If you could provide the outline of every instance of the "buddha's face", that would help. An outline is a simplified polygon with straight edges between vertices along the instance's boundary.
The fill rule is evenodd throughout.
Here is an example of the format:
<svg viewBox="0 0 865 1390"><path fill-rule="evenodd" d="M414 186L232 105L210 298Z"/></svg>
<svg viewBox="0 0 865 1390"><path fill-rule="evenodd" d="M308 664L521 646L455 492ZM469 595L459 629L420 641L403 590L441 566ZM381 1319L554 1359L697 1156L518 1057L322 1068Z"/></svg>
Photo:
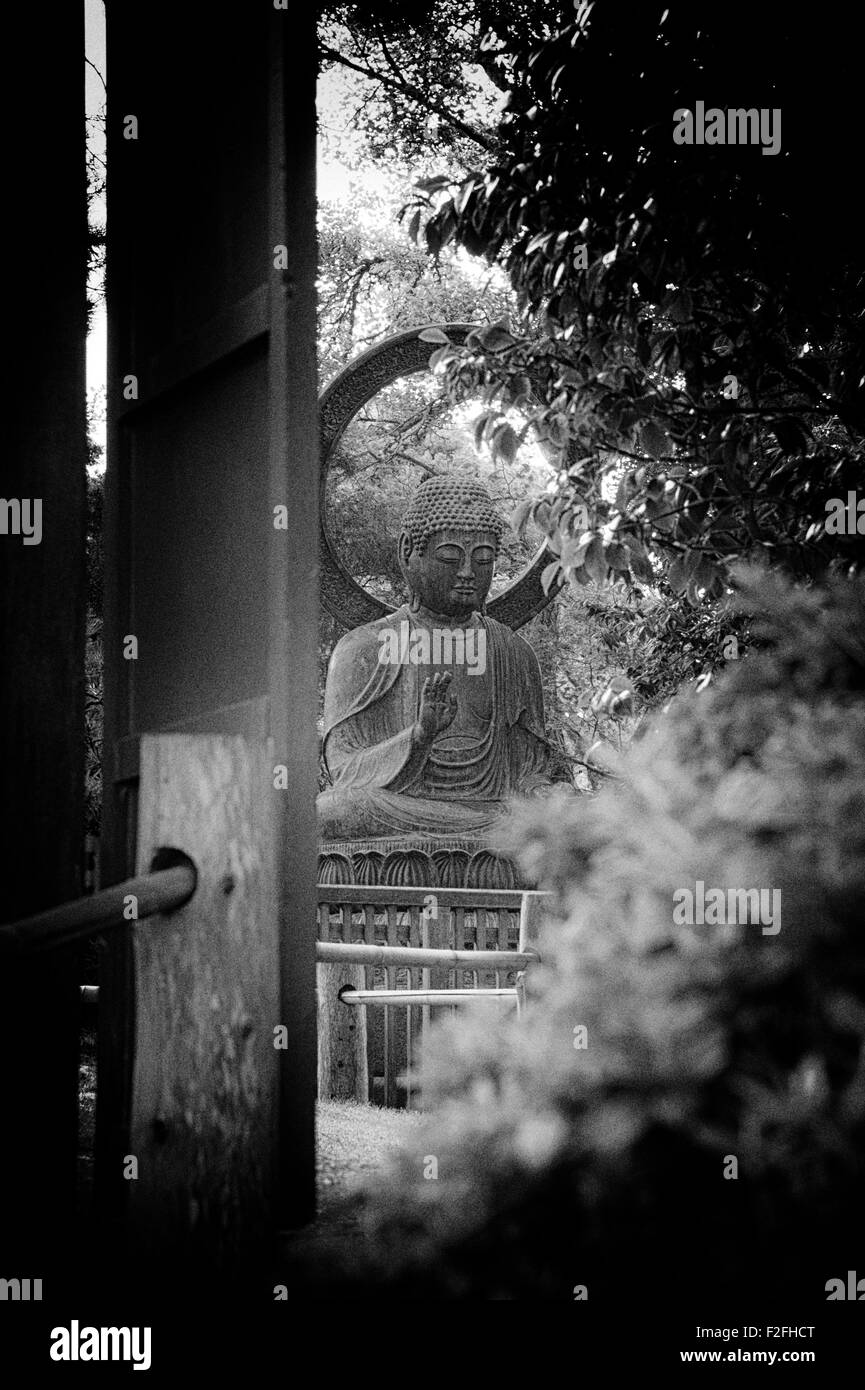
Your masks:
<svg viewBox="0 0 865 1390"><path fill-rule="evenodd" d="M466 617L483 607L493 578L496 549L496 537L492 532L446 529L431 534L422 553L413 549L410 536L405 531L400 538L400 560L410 591L416 595L421 605L432 613L453 617Z"/></svg>

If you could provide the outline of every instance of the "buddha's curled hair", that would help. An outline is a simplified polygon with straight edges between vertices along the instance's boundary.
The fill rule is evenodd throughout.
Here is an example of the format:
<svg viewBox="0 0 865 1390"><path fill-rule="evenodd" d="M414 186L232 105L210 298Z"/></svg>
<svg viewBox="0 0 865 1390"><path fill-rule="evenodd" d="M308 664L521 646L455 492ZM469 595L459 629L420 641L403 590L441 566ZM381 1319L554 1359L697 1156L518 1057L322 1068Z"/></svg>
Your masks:
<svg viewBox="0 0 865 1390"><path fill-rule="evenodd" d="M450 529L458 530L487 531L495 535L497 550L506 531L506 524L497 511L490 495L482 484L468 478L450 477L433 477L421 484L403 516L403 526L411 537L413 548L423 552L431 535L438 531Z"/></svg>

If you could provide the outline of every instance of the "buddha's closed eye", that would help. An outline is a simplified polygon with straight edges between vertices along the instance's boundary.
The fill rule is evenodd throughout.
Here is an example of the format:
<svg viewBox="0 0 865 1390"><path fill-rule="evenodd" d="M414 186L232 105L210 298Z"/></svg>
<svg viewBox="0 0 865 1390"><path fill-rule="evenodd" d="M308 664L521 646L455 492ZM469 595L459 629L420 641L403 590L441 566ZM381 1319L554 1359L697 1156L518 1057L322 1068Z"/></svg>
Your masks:
<svg viewBox="0 0 865 1390"><path fill-rule="evenodd" d="M436 548L436 558L442 562L452 564L459 563L463 560L465 553L460 547L444 545ZM478 547L472 551L471 558L474 563L482 565L492 564L494 560L494 551L489 547Z"/></svg>

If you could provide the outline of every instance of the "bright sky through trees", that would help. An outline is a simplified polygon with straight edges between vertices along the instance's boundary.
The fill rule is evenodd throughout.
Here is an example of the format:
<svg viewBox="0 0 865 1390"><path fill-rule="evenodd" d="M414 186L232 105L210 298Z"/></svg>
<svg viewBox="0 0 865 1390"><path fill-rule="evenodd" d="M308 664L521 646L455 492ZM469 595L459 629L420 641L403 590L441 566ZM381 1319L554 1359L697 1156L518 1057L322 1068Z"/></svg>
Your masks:
<svg viewBox="0 0 865 1390"><path fill-rule="evenodd" d="M105 92L102 79L106 79L105 9L103 0L85 0L85 108L88 125L88 146L97 160L105 160L104 128L96 120L104 110ZM104 299L104 274L101 270L91 277L88 288L90 297L97 302L91 318L87 344L87 384L88 400L104 400L107 362L107 323ZM105 421L104 407L91 412L91 430L98 444L105 446ZM90 208L90 222L105 225L105 198L101 196L94 199Z"/></svg>
<svg viewBox="0 0 865 1390"><path fill-rule="evenodd" d="M441 151L408 168L395 151L392 162L371 161L357 127L356 114L369 95L369 80L344 68L331 68L321 74L318 89L319 135L317 176L320 205L348 213L361 236L388 229L396 240L408 242L406 231L398 222L398 215L417 179L443 173ZM90 157L98 169L105 156L104 123L106 57L104 0L85 0L85 95ZM104 299L104 265L102 260L90 274L88 289L93 306L87 345L87 385L91 430L95 442L105 448L105 399L107 364L107 321ZM449 248L444 257L458 262L461 274L476 287L481 302L488 287L502 293L507 287L503 273L457 248ZM470 74L488 106L501 98L479 68ZM91 197L90 224L105 228L105 194ZM380 327L361 307L358 319L358 335L378 336ZM469 404L455 410L455 417L468 433L476 410ZM527 453L533 464L543 463L539 451L529 445Z"/></svg>

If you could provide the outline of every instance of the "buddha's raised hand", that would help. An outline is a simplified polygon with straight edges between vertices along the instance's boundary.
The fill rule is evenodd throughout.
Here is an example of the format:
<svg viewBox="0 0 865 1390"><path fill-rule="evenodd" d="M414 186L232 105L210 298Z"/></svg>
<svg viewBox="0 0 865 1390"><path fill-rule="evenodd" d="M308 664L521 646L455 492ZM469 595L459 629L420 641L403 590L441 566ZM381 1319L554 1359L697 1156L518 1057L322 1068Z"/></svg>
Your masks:
<svg viewBox="0 0 865 1390"><path fill-rule="evenodd" d="M452 677L451 672L441 672L426 678L422 687L420 709L418 719L413 729L414 741L419 744L429 744L453 723L457 712L457 700L450 688Z"/></svg>

